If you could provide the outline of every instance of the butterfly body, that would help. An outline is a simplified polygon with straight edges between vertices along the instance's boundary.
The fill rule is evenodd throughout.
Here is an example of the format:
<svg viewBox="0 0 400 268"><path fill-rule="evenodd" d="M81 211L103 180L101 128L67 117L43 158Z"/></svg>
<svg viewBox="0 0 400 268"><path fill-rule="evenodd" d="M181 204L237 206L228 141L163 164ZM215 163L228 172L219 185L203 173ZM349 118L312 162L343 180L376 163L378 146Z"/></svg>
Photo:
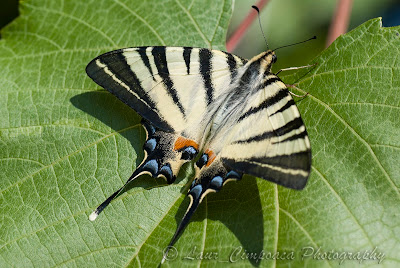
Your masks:
<svg viewBox="0 0 400 268"><path fill-rule="evenodd" d="M88 64L86 72L95 82L110 92L141 115L147 136L144 146L145 158L126 183L145 173L155 177L164 177L168 183L173 183L182 165L195 159L195 177L188 193L192 201L170 244L174 243L205 196L211 192L218 192L227 181L240 179L244 173L263 178L293 189L302 189L305 185L310 172L311 162L311 151L307 133L299 112L285 84L271 72L271 66L277 60L274 51L266 51L248 60L222 51L185 47L137 47L117 50L101 55ZM124 187L122 187L105 201L90 217L92 221Z"/></svg>

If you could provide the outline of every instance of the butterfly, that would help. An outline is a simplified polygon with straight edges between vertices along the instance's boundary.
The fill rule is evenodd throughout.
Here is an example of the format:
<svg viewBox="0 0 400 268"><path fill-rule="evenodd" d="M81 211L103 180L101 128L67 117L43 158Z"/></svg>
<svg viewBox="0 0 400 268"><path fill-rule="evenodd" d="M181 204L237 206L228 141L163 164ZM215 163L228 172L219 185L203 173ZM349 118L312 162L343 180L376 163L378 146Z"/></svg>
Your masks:
<svg viewBox="0 0 400 268"><path fill-rule="evenodd" d="M142 123L146 131L146 141L143 146L145 154L144 159L124 185L101 204L88 218L93 221L99 214L124 188L130 182L143 174L165 178L168 184L173 183L182 165L190 161L194 161L195 177L188 192L190 203L169 244L173 245L188 224L191 217L207 194L220 191L224 184L231 180L240 180L243 174L250 174L293 189L304 189L310 173L311 163L311 151L309 138L299 112L286 86L279 77L271 72L271 66L278 58L273 50L266 51L248 60L226 52L201 48L181 47L149 46L120 49L106 53L95 58L86 66L86 72L91 79L137 112L143 118Z"/></svg>

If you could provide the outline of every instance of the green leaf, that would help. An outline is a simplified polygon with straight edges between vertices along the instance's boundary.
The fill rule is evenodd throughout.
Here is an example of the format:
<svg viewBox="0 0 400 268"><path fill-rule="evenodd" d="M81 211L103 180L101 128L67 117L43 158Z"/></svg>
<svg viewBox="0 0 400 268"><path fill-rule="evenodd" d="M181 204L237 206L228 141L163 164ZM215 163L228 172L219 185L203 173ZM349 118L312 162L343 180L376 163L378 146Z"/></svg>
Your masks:
<svg viewBox="0 0 400 268"><path fill-rule="evenodd" d="M149 267L159 265L164 248L168 243L188 204L184 192L191 169L187 167L175 184L165 186L165 182L144 176L132 183L131 189L120 196L92 223L87 217L97 205L123 184L143 157L142 147L144 135L139 116L104 90L95 85L85 74L84 68L91 59L103 52L123 47L146 45L171 45L224 48L226 30L232 10L232 1L135 1L119 0L85 1L34 0L21 3L21 16L3 31L0 46L0 193L0 266L98 266L102 267L119 266ZM399 130L400 84L399 39L398 28L382 28L379 18L366 23L338 40L315 60L319 64L309 73L302 69L296 76L288 76L283 80L293 82L303 75L298 86L310 94L298 103L310 136L313 152L313 170L308 184L304 191L289 190L266 181L246 176L240 182L227 184L221 192L207 197L177 244L178 257L166 265L209 266L225 266L230 257L235 266L339 266L339 260L318 260L308 257L302 260L303 251L321 247L320 252L358 252L373 251L385 254L384 266L397 266L400 261L398 208L400 204L399 183L400 141ZM239 253L259 253L264 250L264 260L248 259ZM358 260L345 260L343 264L350 267L358 264ZM362 264L377 264L379 260L364 260ZM280 254L275 261L268 252Z"/></svg>

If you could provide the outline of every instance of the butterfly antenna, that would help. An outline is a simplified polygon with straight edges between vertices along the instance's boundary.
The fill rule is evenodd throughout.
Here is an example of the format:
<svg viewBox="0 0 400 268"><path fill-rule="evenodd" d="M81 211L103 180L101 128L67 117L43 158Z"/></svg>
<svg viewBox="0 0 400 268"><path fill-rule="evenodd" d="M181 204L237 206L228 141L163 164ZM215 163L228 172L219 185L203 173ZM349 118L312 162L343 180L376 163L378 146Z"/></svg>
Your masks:
<svg viewBox="0 0 400 268"><path fill-rule="evenodd" d="M121 193L128 183L129 183L137 177L142 171L140 167L135 170L135 171L127 181L121 188L116 191L110 196L102 203L90 214L89 219L90 221L94 221L98 216L110 203L113 199Z"/></svg>
<svg viewBox="0 0 400 268"><path fill-rule="evenodd" d="M275 51L279 49L295 45L307 42L311 40L313 40L317 38L318 37L314 36L306 40L299 42L298 42L291 44L282 46L275 49L273 50Z"/></svg>
<svg viewBox="0 0 400 268"><path fill-rule="evenodd" d="M258 7L254 5L251 7L256 10L258 14L258 19L261 31L264 38L265 42L267 46L267 49L269 49L269 46L265 35L261 24L260 16L260 12Z"/></svg>

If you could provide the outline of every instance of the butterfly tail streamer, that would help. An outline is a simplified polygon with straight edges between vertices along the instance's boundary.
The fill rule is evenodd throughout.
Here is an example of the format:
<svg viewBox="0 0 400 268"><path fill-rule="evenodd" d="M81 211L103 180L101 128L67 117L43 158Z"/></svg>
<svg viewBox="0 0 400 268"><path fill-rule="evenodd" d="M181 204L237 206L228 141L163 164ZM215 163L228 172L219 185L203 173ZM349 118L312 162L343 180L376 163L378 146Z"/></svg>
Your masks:
<svg viewBox="0 0 400 268"><path fill-rule="evenodd" d="M128 184L143 173L142 165L138 167L124 185L116 191L111 195L102 203L90 214L89 219L90 221L94 221L98 216L110 203L113 199L119 195Z"/></svg>
<svg viewBox="0 0 400 268"><path fill-rule="evenodd" d="M94 212L88 217L93 222L97 217L110 203L114 198L118 196L129 183L142 174L149 174L154 178L159 177L163 177L167 182L169 184L173 183L176 179L177 173L181 165L195 157L195 153L191 154L192 155L184 154L188 157L181 159L182 152L171 152L171 148L175 139L176 139L177 134L165 132L156 128L150 123L143 119L142 123L146 131L146 141L143 147L145 154L145 158L123 186L106 199L102 204L98 206Z"/></svg>
<svg viewBox="0 0 400 268"><path fill-rule="evenodd" d="M199 206L206 195L211 192L219 192L225 183L231 180L241 180L242 174L229 169L223 165L221 160L219 159L211 163L207 167L208 159L205 163L203 156L196 164L196 170L199 175L197 177L193 182L188 193L190 199L190 203L185 214L182 219L164 253L161 263L167 260L169 250L170 250L189 223L192 216Z"/></svg>
<svg viewBox="0 0 400 268"><path fill-rule="evenodd" d="M161 264L167 259L168 253L172 246L173 246L189 223L192 216L197 209L201 201L200 198L195 199L192 194L191 195L189 191L189 196L191 199L190 204L186 212L178 226L172 238L165 251L162 259Z"/></svg>

